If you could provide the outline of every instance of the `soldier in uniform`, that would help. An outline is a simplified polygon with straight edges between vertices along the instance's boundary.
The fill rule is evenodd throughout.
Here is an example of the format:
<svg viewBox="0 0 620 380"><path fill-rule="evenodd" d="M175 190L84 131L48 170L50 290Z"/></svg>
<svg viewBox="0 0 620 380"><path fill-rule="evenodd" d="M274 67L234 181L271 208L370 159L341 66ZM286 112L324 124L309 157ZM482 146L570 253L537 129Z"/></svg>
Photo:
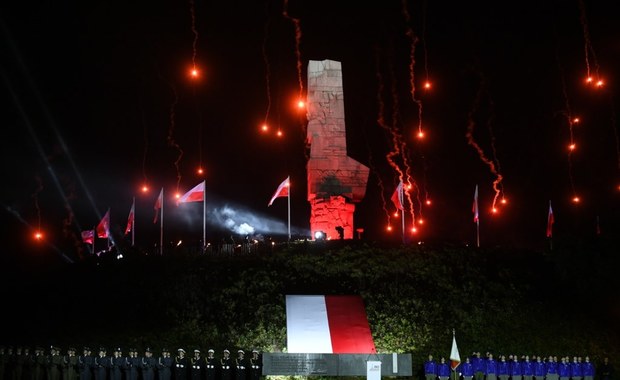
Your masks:
<svg viewBox="0 0 620 380"><path fill-rule="evenodd" d="M190 380L203 380L203 374L205 362L203 358L201 357L201 353L199 349L194 349L194 356L190 360Z"/></svg>
<svg viewBox="0 0 620 380"><path fill-rule="evenodd" d="M47 359L47 380L61 380L61 375L62 361L63 359L60 354L60 348L55 346L50 346L50 354Z"/></svg>
<svg viewBox="0 0 620 380"><path fill-rule="evenodd" d="M161 357L158 360L158 364L157 366L159 375L158 380L171 380L172 375L172 371L173 359L171 358L169 350L167 348L163 348Z"/></svg>
<svg viewBox="0 0 620 380"><path fill-rule="evenodd" d="M129 348L128 352L129 356L125 357L122 367L125 374L125 380L138 380L141 361L135 348Z"/></svg>
<svg viewBox="0 0 620 380"><path fill-rule="evenodd" d="M214 354L215 351L213 349L209 349L207 355L205 359L205 379L208 380L215 380L216 378L216 368L217 362L215 357Z"/></svg>
<svg viewBox="0 0 620 380"><path fill-rule="evenodd" d="M232 380L231 371L232 373L232 361L230 357L230 352L227 348L223 352L223 356L220 360L220 380Z"/></svg>
<svg viewBox="0 0 620 380"><path fill-rule="evenodd" d="M114 352L111 358L110 367L110 380L122 380L122 371L124 366L125 360L122 356L122 351L120 347L117 347Z"/></svg>
<svg viewBox="0 0 620 380"><path fill-rule="evenodd" d="M237 353L237 357L235 360L235 380L246 380L246 371L247 365L246 360L244 356L245 354L243 350L239 349Z"/></svg>
<svg viewBox="0 0 620 380"><path fill-rule="evenodd" d="M62 380L77 380L79 375L79 361L76 355L76 350L72 347L68 347L67 354L63 357L62 366Z"/></svg>
<svg viewBox="0 0 620 380"><path fill-rule="evenodd" d="M25 357L24 356L22 347L16 347L13 357L12 363L11 380L22 380L22 374Z"/></svg>
<svg viewBox="0 0 620 380"><path fill-rule="evenodd" d="M142 376L142 380L155 380L155 370L157 366L157 361L153 356L151 348L147 347L145 351L144 357L142 358L141 369Z"/></svg>
<svg viewBox="0 0 620 380"><path fill-rule="evenodd" d="M34 350L34 354L32 358L33 364L32 376L32 380L43 380L45 376L46 366L46 357L44 353L44 349L38 345Z"/></svg>
<svg viewBox="0 0 620 380"><path fill-rule="evenodd" d="M8 356L6 352L6 348L4 346L0 346L0 380L4 380L4 376L6 369L8 361Z"/></svg>
<svg viewBox="0 0 620 380"><path fill-rule="evenodd" d="M187 380L188 362L185 356L185 350L182 348L178 348L177 355L174 359L174 369L173 373L174 377L174 380Z"/></svg>
<svg viewBox="0 0 620 380"><path fill-rule="evenodd" d="M92 374L94 363L94 358L91 353L93 353L89 347L85 346L83 349L83 354L78 357L79 379L82 380L92 380Z"/></svg>
<svg viewBox="0 0 620 380"><path fill-rule="evenodd" d="M107 380L107 376L108 370L110 366L110 358L106 356L107 352L104 347L100 347L98 355L94 359L93 370L94 376L94 380Z"/></svg>
<svg viewBox="0 0 620 380"><path fill-rule="evenodd" d="M253 351L252 349L252 356L250 359L250 380L258 380L261 378L262 374L262 363L259 354L258 350L254 349Z"/></svg>

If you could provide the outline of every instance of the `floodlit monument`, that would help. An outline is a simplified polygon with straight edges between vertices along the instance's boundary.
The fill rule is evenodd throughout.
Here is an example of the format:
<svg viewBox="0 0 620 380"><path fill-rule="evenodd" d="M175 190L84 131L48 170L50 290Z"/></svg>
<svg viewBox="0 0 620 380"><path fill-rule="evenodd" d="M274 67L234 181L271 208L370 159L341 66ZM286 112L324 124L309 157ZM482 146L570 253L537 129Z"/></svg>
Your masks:
<svg viewBox="0 0 620 380"><path fill-rule="evenodd" d="M307 118L308 118L307 139L310 149L307 167L308 192L307 197L311 207L310 226L313 238L340 239L353 239L355 230L353 217L356 204L364 198L370 169L347 155L346 133L342 69L340 62L331 60L308 61Z"/></svg>

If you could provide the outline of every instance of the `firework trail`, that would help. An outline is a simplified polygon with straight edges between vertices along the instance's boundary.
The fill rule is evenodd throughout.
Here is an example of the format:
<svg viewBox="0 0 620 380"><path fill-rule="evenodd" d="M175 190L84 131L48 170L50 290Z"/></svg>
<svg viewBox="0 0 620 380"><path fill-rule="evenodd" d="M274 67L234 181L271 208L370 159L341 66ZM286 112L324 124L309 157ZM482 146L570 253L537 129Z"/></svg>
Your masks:
<svg viewBox="0 0 620 380"><path fill-rule="evenodd" d="M468 144L472 146L477 152L482 162L488 166L492 174L493 174L497 177L493 182L493 188L495 192L492 205L492 210L495 211L497 201L501 193L500 185L504 177L499 172L494 162L486 157L483 150L475 140L473 135L476 124L474 119L476 113L479 109L482 98L485 94L484 83L481 84L475 99L471 110L468 114L468 122L466 136Z"/></svg>
<svg viewBox="0 0 620 380"><path fill-rule="evenodd" d="M288 0L284 0L283 5L283 11L282 13L285 18L290 20L293 24L295 28L295 45L296 65L298 77L299 91L299 99L303 99L303 88L304 90L302 75L302 64L300 46L301 38L302 36L300 24L300 20L296 18L292 17L288 14Z"/></svg>
<svg viewBox="0 0 620 380"><path fill-rule="evenodd" d="M564 117L569 128L569 142L567 158L569 180L573 197L575 200L577 196L575 188L573 172L572 155L576 147L574 136L574 125L580 120L572 116L568 93L562 67L556 53L556 59L558 66L562 88L562 94L564 102L564 109L561 113L563 117Z"/></svg>
<svg viewBox="0 0 620 380"><path fill-rule="evenodd" d="M194 0L189 0L190 7L191 21L191 30L194 36L192 44L192 66L193 70L196 70L197 42L198 40L198 32L196 28L195 21L196 21L195 16L195 5Z"/></svg>
<svg viewBox="0 0 620 380"><path fill-rule="evenodd" d="M177 186L176 190L179 191L181 179L180 162L182 158L184 153L174 138L175 122L175 109L178 102L178 95L175 87L170 83L174 95L174 99L170 107L170 123L168 132L167 141L168 145L174 148L178 151L178 156L174 163L176 169L177 177Z"/></svg>
<svg viewBox="0 0 620 380"><path fill-rule="evenodd" d="M411 18L407 8L407 0L402 0L402 10L406 23L406 35L410 42L409 70L410 92L412 101L417 105L418 111L418 135L423 136L422 125L422 114L423 110L421 101L415 97L416 86L415 85L415 52L418 39L412 29L409 25Z"/></svg>
<svg viewBox="0 0 620 380"><path fill-rule="evenodd" d="M264 125L267 126L270 111L271 107L271 100L270 79L271 75L270 70L271 70L267 52L267 42L269 34L269 27L271 20L268 16L264 29L264 35L262 47L262 51L263 59L265 66L266 93L267 97L267 107L264 120Z"/></svg>
<svg viewBox="0 0 620 380"><path fill-rule="evenodd" d="M35 176L35 179L37 183L37 188L36 188L34 193L31 195L34 201L35 208L37 215L37 221L38 231L42 230L41 229L41 210L39 204L38 194L43 190L43 184L42 180L39 176Z"/></svg>
<svg viewBox="0 0 620 380"><path fill-rule="evenodd" d="M143 128L144 148L142 160L142 164L143 184L146 186L148 182L146 171L146 165L148 150L148 131L144 109L141 106L141 120Z"/></svg>
<svg viewBox="0 0 620 380"><path fill-rule="evenodd" d="M589 58L591 54L593 61L596 75L597 84L600 84L599 70L599 66L596 57L596 55L591 42L588 25L586 12L585 5L583 0L579 0L580 19L581 25L583 29L584 39L584 51L587 74L587 79L589 83L592 80L591 75L590 58Z"/></svg>

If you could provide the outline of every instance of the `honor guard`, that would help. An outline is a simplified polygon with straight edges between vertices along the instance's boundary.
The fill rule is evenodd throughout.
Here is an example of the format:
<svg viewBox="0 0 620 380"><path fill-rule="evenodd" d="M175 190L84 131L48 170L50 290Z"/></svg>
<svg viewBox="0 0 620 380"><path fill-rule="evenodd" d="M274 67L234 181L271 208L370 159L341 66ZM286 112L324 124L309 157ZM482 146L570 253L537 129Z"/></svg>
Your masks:
<svg viewBox="0 0 620 380"><path fill-rule="evenodd" d="M158 363L157 367L159 376L158 375L158 380L171 380L172 374L172 370L173 360L168 349L163 347L162 351L162 355L158 359Z"/></svg>
<svg viewBox="0 0 620 380"><path fill-rule="evenodd" d="M50 356L48 357L47 368L47 376L48 374L47 380L60 380L61 376L61 370L63 357L60 354L60 348L55 346L50 346Z"/></svg>
<svg viewBox="0 0 620 380"><path fill-rule="evenodd" d="M125 375L125 380L138 380L139 373L139 369L141 364L141 360L138 356L138 353L136 349L131 346L128 351L128 356L125 357L123 363L122 368Z"/></svg>
<svg viewBox="0 0 620 380"><path fill-rule="evenodd" d="M92 350L87 346L83 348L83 354L78 358L79 378L81 380L92 380L93 375L92 374L94 363L94 358L92 355Z"/></svg>
<svg viewBox="0 0 620 380"><path fill-rule="evenodd" d="M194 349L194 356L190 360L190 370L191 380L202 380L205 362L203 358L201 357L201 353L199 349Z"/></svg>
<svg viewBox="0 0 620 380"><path fill-rule="evenodd" d="M153 355L151 348L147 347L145 350L144 356L142 359L141 366L142 380L155 380L155 369L157 364L156 360Z"/></svg>
<svg viewBox="0 0 620 380"><path fill-rule="evenodd" d="M235 380L246 380L246 371L247 365L245 357L245 353L244 351L240 349L237 353L237 357L235 360Z"/></svg>
<svg viewBox="0 0 620 380"><path fill-rule="evenodd" d="M230 352L227 348L223 352L223 356L220 360L220 379L223 380L231 380L232 378L232 361L230 357Z"/></svg>
<svg viewBox="0 0 620 380"><path fill-rule="evenodd" d="M122 380L122 374L125 361L125 358L122 357L122 349L119 347L117 347L114 352L111 358L110 369L110 380Z"/></svg>
<svg viewBox="0 0 620 380"><path fill-rule="evenodd" d="M104 347L100 347L98 355L95 357L94 362L93 371L95 380L107 380L107 373L110 366L110 358L106 356L107 352Z"/></svg>
<svg viewBox="0 0 620 380"><path fill-rule="evenodd" d="M38 345L35 349L33 359L34 363L33 368L33 375L32 380L43 380L45 376L46 358L44 354L44 349ZM85 380L91 380L90 378Z"/></svg>
<svg viewBox="0 0 620 380"><path fill-rule="evenodd" d="M208 380L215 380L216 378L216 369L217 361L214 355L215 353L214 349L209 349L207 353L207 357L205 359L205 379Z"/></svg>
<svg viewBox="0 0 620 380"><path fill-rule="evenodd" d="M187 380L188 363L187 359L185 355L186 353L182 347L177 350L177 355L174 359L174 371L173 369L174 380Z"/></svg>
<svg viewBox="0 0 620 380"><path fill-rule="evenodd" d="M252 349L252 356L250 359L250 380L258 380L261 378L262 374L262 363L259 354L258 350L254 349L253 351Z"/></svg>
<svg viewBox="0 0 620 380"><path fill-rule="evenodd" d="M76 349L70 346L66 354L63 359L62 366L62 376L63 380L77 380L79 375L79 360L76 354Z"/></svg>

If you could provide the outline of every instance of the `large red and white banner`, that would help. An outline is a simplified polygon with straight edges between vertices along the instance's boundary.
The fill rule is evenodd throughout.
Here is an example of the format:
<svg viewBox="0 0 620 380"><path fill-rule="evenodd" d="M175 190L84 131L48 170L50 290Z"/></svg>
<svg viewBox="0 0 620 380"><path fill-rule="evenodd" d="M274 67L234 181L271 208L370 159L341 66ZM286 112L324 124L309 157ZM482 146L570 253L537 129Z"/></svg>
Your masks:
<svg viewBox="0 0 620 380"><path fill-rule="evenodd" d="M357 354L376 353L376 349L373 341L362 298L358 296L326 295L286 295L287 337L287 352L292 353L322 353Z"/></svg>

